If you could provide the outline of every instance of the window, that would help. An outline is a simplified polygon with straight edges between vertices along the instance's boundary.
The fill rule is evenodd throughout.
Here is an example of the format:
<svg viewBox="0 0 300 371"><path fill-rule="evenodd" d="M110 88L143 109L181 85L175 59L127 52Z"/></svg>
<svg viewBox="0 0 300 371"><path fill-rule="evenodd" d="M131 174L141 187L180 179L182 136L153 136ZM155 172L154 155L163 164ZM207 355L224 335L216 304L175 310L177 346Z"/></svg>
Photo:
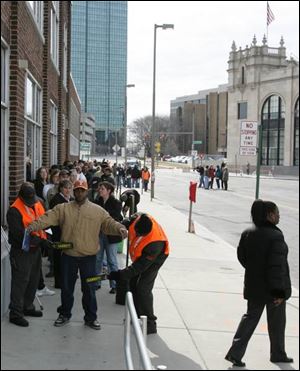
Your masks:
<svg viewBox="0 0 300 371"><path fill-rule="evenodd" d="M34 18L39 29L42 35L43 33L43 1L28 1L29 4Z"/></svg>
<svg viewBox="0 0 300 371"><path fill-rule="evenodd" d="M8 118L9 96L8 89L9 67L8 69L9 61L9 51L6 45L1 42L1 226L6 225L6 214L8 207L8 181L9 177L8 144L8 135L9 129Z"/></svg>
<svg viewBox="0 0 300 371"><path fill-rule="evenodd" d="M241 78L241 82L243 86L245 83L245 68L243 65L241 73L242 74Z"/></svg>
<svg viewBox="0 0 300 371"><path fill-rule="evenodd" d="M299 166L299 98L298 98L295 106L294 117L294 148L293 165L295 166Z"/></svg>
<svg viewBox="0 0 300 371"><path fill-rule="evenodd" d="M57 135L58 121L57 108L55 104L51 101L50 116L51 121L50 136L50 159L51 165L56 164L57 164Z"/></svg>
<svg viewBox="0 0 300 371"><path fill-rule="evenodd" d="M30 180L34 179L35 173L37 169L41 166L41 116L42 118L41 97L42 93L40 88L36 82L29 74L26 78L25 105L25 128L26 144L25 148L26 180Z"/></svg>
<svg viewBox="0 0 300 371"><path fill-rule="evenodd" d="M238 119L247 119L247 102L240 102L242 103L238 103Z"/></svg>
<svg viewBox="0 0 300 371"><path fill-rule="evenodd" d="M262 113L262 152L261 165L283 165L284 159L284 138L285 116L285 108L284 104L282 100L279 96L273 95L267 99L263 106Z"/></svg>
<svg viewBox="0 0 300 371"><path fill-rule="evenodd" d="M52 1L51 4L52 4L51 9L51 20L50 18L51 26L51 33L50 31L51 37L50 50L51 56L55 66L58 68L58 64L59 52L58 53L59 47L59 1Z"/></svg>

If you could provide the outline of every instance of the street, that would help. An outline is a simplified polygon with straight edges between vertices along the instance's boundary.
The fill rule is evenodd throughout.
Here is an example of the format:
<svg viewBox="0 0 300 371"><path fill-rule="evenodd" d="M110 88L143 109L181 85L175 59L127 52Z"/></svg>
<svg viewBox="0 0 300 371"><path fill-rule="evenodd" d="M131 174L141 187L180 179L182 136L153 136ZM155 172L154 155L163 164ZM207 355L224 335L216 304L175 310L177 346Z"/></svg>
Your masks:
<svg viewBox="0 0 300 371"><path fill-rule="evenodd" d="M238 245L239 239L242 231L252 225L250 214L250 210L255 197L256 178L252 176L243 176L230 174L228 191L216 190L216 182L213 190L206 190L197 188L196 202L193 206L192 219L205 227L235 247ZM293 287L299 288L299 180L286 180L267 178L269 179L261 178L260 183L260 192L259 197L265 200L269 200L275 202L279 208L280 214L280 222L278 226L283 232L287 243L289 247L289 262ZM199 174L196 172L185 173L182 169L158 169L156 174L155 193L155 198L158 198L166 202L186 215L185 223L188 229L189 200L188 195L190 181L197 181L199 185Z"/></svg>

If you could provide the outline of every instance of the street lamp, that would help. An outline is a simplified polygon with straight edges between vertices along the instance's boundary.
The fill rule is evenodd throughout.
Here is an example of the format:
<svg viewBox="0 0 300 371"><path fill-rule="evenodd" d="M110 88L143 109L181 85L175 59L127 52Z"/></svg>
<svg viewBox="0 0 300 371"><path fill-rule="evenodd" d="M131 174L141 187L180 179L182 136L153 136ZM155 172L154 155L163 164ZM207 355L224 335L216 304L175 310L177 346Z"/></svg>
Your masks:
<svg viewBox="0 0 300 371"><path fill-rule="evenodd" d="M155 24L154 27L154 49L153 70L153 97L152 116L152 120L151 141L151 202L154 197L154 193L155 171L155 120L155 90L156 68L156 32L157 28L162 28L163 30L168 29L174 29L174 24L165 24L159 25Z"/></svg>
<svg viewBox="0 0 300 371"><path fill-rule="evenodd" d="M125 168L127 164L127 88L135 87L135 84L127 84L125 87L125 114L124 131L124 152L125 150L124 156Z"/></svg>

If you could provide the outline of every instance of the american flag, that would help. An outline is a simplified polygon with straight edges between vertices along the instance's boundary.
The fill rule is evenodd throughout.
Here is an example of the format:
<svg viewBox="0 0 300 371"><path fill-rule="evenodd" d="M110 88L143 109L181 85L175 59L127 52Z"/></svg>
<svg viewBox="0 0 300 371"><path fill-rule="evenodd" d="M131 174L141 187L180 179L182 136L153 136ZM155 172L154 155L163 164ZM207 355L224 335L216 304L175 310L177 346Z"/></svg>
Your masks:
<svg viewBox="0 0 300 371"><path fill-rule="evenodd" d="M274 14L272 12L268 2L267 3L267 27L275 18Z"/></svg>

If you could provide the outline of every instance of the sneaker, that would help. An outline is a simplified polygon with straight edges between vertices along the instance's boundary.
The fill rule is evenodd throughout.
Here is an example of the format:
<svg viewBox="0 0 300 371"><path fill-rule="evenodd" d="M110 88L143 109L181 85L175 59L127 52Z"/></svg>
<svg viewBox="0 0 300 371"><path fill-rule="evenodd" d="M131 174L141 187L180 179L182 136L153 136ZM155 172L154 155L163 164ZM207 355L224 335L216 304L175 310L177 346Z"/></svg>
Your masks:
<svg viewBox="0 0 300 371"><path fill-rule="evenodd" d="M24 310L24 315L26 316L37 317L41 317L43 316L43 312L38 310L32 309L28 310Z"/></svg>
<svg viewBox="0 0 300 371"><path fill-rule="evenodd" d="M91 327L92 329L99 330L101 329L101 326L99 322L97 321L99 320L95 320L93 321L85 321L85 325Z"/></svg>
<svg viewBox="0 0 300 371"><path fill-rule="evenodd" d="M59 327L63 326L69 322L70 320L70 319L66 317L61 314L60 314L57 319L54 323L54 326Z"/></svg>
<svg viewBox="0 0 300 371"><path fill-rule="evenodd" d="M37 290L36 295L40 297L43 296L51 296L55 295L55 291L53 291L47 288L47 287L46 285L43 289L39 290Z"/></svg>
<svg viewBox="0 0 300 371"><path fill-rule="evenodd" d="M14 318L10 318L9 321L14 324L21 327L28 327L29 325L29 323L25 318L21 317L18 317Z"/></svg>

